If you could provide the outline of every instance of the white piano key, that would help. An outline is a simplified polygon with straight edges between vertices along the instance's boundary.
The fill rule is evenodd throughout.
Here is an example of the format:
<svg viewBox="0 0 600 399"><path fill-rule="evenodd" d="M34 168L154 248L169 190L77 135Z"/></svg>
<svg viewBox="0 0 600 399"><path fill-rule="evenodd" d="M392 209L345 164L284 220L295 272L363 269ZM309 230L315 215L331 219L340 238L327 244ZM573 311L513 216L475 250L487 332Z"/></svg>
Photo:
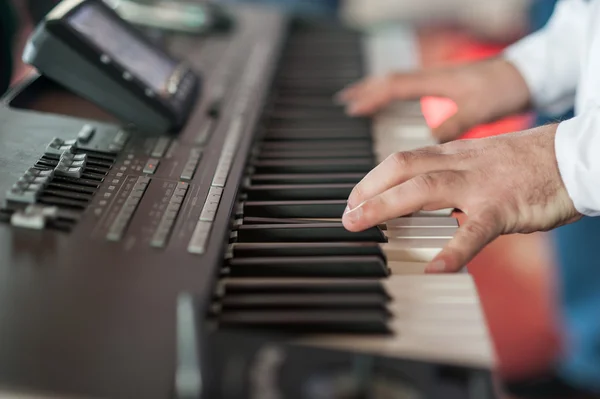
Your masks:
<svg viewBox="0 0 600 399"><path fill-rule="evenodd" d="M385 234L390 240L411 238L416 239L449 239L453 237L458 229L458 227L444 227L434 228L412 227L410 228L394 228L386 230Z"/></svg>
<svg viewBox="0 0 600 399"><path fill-rule="evenodd" d="M390 261L423 262L431 262L447 244L450 239L424 239L406 238L404 239L391 239L386 243L382 244L382 248Z"/></svg>
<svg viewBox="0 0 600 399"><path fill-rule="evenodd" d="M387 229L396 228L425 227L429 228L444 227L458 227L458 222L456 218L450 217L416 217L411 216L407 217L403 217L394 219L386 222Z"/></svg>
<svg viewBox="0 0 600 399"><path fill-rule="evenodd" d="M478 298L477 291L470 275L465 274L441 275L397 274L390 277L383 282L392 299L388 307L393 316L389 325L393 332L389 337L338 335L309 337L301 340L302 343L327 347L350 348L354 350L385 354L387 356L399 356L427 360L439 361L483 367L494 367L496 361L487 326Z"/></svg>
<svg viewBox="0 0 600 399"><path fill-rule="evenodd" d="M424 124L413 123L409 121L404 121L400 120L396 121L389 120L379 124L378 122L375 128L380 130L382 136L379 137L382 142L393 142L397 141L400 142L404 140L423 140L429 142L432 136L431 130L428 125Z"/></svg>
<svg viewBox="0 0 600 399"><path fill-rule="evenodd" d="M419 211L414 213L413 216L418 217L450 217L454 211L454 209L452 208L446 208L444 209L435 210L427 211Z"/></svg>
<svg viewBox="0 0 600 399"><path fill-rule="evenodd" d="M387 265L393 275L418 274L423 274L428 263L426 262L417 262L395 261L388 261Z"/></svg>

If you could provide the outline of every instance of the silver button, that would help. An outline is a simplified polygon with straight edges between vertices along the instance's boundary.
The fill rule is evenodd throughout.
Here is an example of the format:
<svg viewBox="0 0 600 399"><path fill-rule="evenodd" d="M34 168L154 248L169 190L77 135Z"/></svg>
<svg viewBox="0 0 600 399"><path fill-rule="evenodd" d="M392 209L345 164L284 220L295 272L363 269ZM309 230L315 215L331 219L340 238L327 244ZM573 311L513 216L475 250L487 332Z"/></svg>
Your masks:
<svg viewBox="0 0 600 399"><path fill-rule="evenodd" d="M188 246L188 252L195 254L202 254L205 252L205 248L210 232L212 226L211 222L198 221Z"/></svg>

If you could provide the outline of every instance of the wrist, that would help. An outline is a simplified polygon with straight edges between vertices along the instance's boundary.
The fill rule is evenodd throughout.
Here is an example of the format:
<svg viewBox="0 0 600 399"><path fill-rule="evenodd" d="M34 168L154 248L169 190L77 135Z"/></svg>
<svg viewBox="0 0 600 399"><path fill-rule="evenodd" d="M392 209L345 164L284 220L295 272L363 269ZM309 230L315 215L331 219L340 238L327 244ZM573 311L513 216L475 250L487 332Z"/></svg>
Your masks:
<svg viewBox="0 0 600 399"><path fill-rule="evenodd" d="M493 83L492 91L489 96L500 104L500 112L507 115L524 112L530 109L532 96L525 79L518 68L509 60L503 57L499 57L492 60L490 67L491 79Z"/></svg>

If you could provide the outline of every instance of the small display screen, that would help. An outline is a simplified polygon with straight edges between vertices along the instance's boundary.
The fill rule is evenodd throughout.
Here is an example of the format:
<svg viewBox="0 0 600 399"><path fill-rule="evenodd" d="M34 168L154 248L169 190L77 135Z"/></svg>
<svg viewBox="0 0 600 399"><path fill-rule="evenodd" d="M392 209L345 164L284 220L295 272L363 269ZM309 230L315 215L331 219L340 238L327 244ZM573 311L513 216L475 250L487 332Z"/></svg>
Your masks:
<svg viewBox="0 0 600 399"><path fill-rule="evenodd" d="M153 90L162 94L166 93L167 82L177 65L175 61L157 52L149 45L132 34L119 20L94 3L82 7L69 17L69 25L96 45L100 51L104 53Z"/></svg>

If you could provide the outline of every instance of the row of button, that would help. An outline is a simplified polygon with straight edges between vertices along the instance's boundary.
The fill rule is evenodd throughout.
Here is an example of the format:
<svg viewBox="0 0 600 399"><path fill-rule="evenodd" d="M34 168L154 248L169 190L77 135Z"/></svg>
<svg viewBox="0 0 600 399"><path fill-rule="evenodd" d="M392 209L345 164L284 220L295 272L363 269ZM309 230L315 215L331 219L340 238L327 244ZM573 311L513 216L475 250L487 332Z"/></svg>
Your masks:
<svg viewBox="0 0 600 399"><path fill-rule="evenodd" d="M244 116L247 106L251 103L250 97L255 90L259 75L262 69L262 65L267 58L264 53L267 48L259 47L253 54L253 58L250 63L247 73L239 93L237 106L234 112L235 118L231 124L219 160L211 185L208 196L188 246L188 252L195 254L204 254L206 245L219 204L233 161L242 133L242 117Z"/></svg>
<svg viewBox="0 0 600 399"><path fill-rule="evenodd" d="M241 119L237 117L232 123L229 133L224 144L211 186L224 187L226 183L233 161L242 130Z"/></svg>
<svg viewBox="0 0 600 399"><path fill-rule="evenodd" d="M218 208L221 198L223 192L223 188L219 187L211 187L208 194L207 199L202 210L200 217L200 221L212 222L214 221Z"/></svg>
<svg viewBox="0 0 600 399"><path fill-rule="evenodd" d="M138 178L136 183L120 211L112 224L106 237L110 241L118 241L122 238L123 234L133 215L140 201L150 182L150 178L144 176Z"/></svg>
<svg viewBox="0 0 600 399"><path fill-rule="evenodd" d="M164 214L155 233L154 234L151 242L151 246L159 248L165 246L168 237L172 229L188 189L189 184L181 182L177 186L171 197L165 213Z"/></svg>
<svg viewBox="0 0 600 399"><path fill-rule="evenodd" d="M191 239L188 246L188 252L195 254L203 254L205 250L206 245L221 198L227 178L233 162L233 160L242 131L241 119L238 118L233 121L223 147L211 186L199 219Z"/></svg>
<svg viewBox="0 0 600 399"><path fill-rule="evenodd" d="M191 180L194 175L200 160L202 156L202 150L194 148L192 148L189 155L188 159L185 165L182 173L180 178L184 180Z"/></svg>

